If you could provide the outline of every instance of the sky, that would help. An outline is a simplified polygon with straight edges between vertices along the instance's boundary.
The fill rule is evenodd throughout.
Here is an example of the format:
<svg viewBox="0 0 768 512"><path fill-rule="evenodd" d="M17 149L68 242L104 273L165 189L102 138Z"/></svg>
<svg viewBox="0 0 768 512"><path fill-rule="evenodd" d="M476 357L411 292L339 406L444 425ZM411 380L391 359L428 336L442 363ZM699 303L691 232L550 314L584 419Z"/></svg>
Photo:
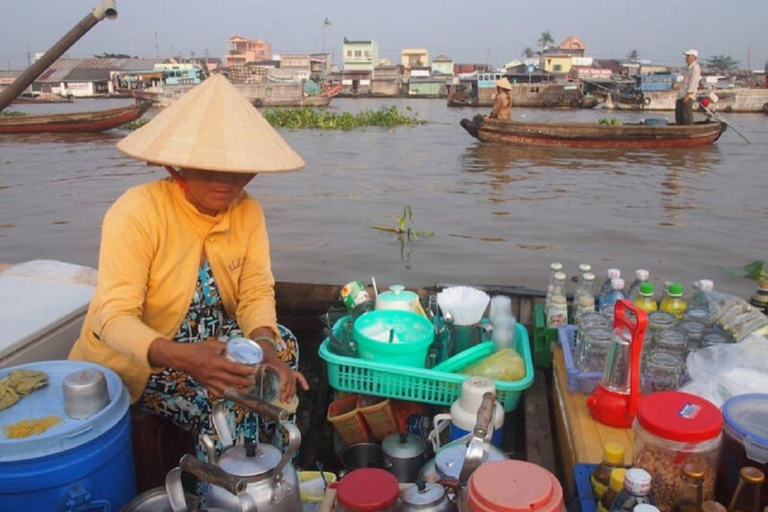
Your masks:
<svg viewBox="0 0 768 512"><path fill-rule="evenodd" d="M270 40L274 53L334 51L334 63L340 63L342 39L374 39L379 45L381 57L398 61L401 48L428 48L431 59L442 53L458 62L502 64L521 57L524 47L536 48L541 31L549 30L557 43L571 35L579 35L587 46L587 55L598 58L622 58L635 49L641 58L663 65L682 66L682 50L697 48L701 59L720 54L732 55L745 68L750 57L751 69L763 69L768 59L768 0L528 0L378 0L274 0L269 2L252 0L117 0L119 15L116 21L102 21L69 50L68 57L86 57L102 53L124 53L141 57L200 56L222 57L226 50L225 40L232 35ZM44 52L94 7L98 0L0 0L0 69L24 69L28 53ZM331 24L324 27L326 17Z"/></svg>

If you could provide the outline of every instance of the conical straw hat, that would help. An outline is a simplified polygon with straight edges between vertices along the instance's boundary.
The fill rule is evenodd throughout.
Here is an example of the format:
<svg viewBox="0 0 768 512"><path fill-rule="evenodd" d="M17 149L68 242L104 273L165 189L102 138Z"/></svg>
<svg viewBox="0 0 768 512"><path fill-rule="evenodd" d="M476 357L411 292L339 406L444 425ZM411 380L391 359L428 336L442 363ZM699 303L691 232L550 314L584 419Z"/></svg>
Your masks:
<svg viewBox="0 0 768 512"><path fill-rule="evenodd" d="M222 75L214 75L184 95L160 113L144 126L127 136L117 144L117 148L127 155L153 164L214 171L252 173L283 172L297 170L305 166L305 162L270 125L253 105Z"/></svg>
<svg viewBox="0 0 768 512"><path fill-rule="evenodd" d="M495 82L496 87L500 87L500 88L508 90L512 90L512 87L509 81L506 77L503 77Z"/></svg>

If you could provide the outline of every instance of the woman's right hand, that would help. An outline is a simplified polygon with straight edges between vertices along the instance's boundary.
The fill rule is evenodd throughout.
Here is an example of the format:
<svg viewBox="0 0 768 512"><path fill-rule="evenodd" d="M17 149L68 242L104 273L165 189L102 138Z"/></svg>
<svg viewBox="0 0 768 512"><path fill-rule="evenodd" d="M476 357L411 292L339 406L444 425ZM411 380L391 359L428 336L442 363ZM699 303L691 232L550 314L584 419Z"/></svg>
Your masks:
<svg viewBox="0 0 768 512"><path fill-rule="evenodd" d="M196 343L178 343L165 339L156 339L150 346L148 358L151 365L156 366L170 367L183 371L191 376L203 386L207 388L212 395L220 397L228 386L240 389L244 389L252 387L254 383L253 376L255 371L251 367L228 360L224 357L226 344L214 338L209 338L202 342Z"/></svg>

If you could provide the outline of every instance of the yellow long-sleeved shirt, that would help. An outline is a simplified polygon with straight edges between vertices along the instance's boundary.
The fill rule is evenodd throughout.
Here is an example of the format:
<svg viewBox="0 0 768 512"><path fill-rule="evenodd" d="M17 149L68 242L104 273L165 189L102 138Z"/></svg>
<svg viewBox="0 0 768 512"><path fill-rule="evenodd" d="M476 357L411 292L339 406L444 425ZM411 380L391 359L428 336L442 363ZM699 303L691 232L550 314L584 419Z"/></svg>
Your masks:
<svg viewBox="0 0 768 512"><path fill-rule="evenodd" d="M95 362L115 370L129 389L133 403L141 396L152 369L148 361L149 345L159 337L173 339L186 315L192 298L203 251L208 259L227 314L236 320L246 335L259 327L268 327L277 333L273 278L269 256L269 244L263 213L258 203L245 192L225 211L213 217L202 214L188 201L179 186L168 178L131 188L110 207L103 221L97 286L80 335L68 358Z"/></svg>

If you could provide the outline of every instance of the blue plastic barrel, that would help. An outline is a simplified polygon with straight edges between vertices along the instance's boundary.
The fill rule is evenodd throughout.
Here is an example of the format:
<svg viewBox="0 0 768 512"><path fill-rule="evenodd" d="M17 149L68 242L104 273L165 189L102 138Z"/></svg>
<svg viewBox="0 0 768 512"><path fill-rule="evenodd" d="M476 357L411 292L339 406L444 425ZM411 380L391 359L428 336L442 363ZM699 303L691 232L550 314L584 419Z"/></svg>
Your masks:
<svg viewBox="0 0 768 512"><path fill-rule="evenodd" d="M42 371L47 374L49 383L47 387L33 392L9 408L0 412L0 428L23 420L53 415L59 416L63 421L37 436L11 440L0 430L0 512L40 511L53 512L115 512L136 496L136 487L132 454L129 412L130 398L118 375L109 369L95 364L75 361L49 361L31 363L0 370L0 380L16 369ZM108 406L89 418L77 420L66 416L62 383L69 373L90 368L97 369L105 373L110 399Z"/></svg>

